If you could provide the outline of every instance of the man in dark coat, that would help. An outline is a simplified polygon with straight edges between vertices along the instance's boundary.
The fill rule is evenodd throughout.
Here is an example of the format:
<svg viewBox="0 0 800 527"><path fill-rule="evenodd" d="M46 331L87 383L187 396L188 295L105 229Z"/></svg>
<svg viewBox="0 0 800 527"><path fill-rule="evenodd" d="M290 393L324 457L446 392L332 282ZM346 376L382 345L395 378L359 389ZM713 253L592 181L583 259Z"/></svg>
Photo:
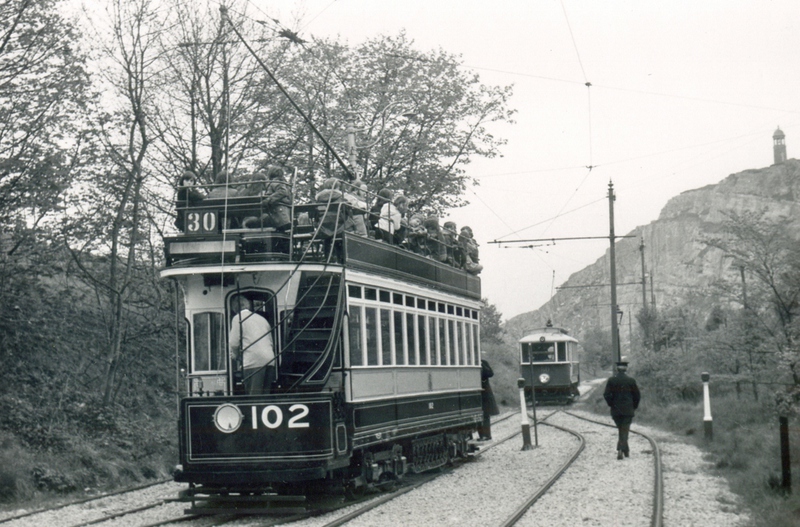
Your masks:
<svg viewBox="0 0 800 527"><path fill-rule="evenodd" d="M620 460L624 457L629 457L628 437L632 420L640 401L640 393L636 381L625 373L629 364L625 361L617 362L615 375L608 379L604 393L605 400L610 408L611 415L618 429L619 437L617 445L617 459Z"/></svg>
<svg viewBox="0 0 800 527"><path fill-rule="evenodd" d="M490 416L499 414L499 410L490 385L489 380L493 375L493 371L487 360L481 360L481 370L482 400L483 420L482 424L479 428L479 440L483 441L492 439L491 434L491 425Z"/></svg>

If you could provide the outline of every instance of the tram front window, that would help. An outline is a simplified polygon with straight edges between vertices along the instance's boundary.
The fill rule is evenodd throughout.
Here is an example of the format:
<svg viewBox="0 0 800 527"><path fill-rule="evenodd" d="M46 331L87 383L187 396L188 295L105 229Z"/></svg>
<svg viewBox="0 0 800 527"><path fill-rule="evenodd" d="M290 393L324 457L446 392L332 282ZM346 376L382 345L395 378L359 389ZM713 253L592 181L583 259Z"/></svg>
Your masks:
<svg viewBox="0 0 800 527"><path fill-rule="evenodd" d="M553 343L541 342L535 342L531 343L522 343L522 363L539 362L553 362L555 357L555 352Z"/></svg>
<svg viewBox="0 0 800 527"><path fill-rule="evenodd" d="M192 372L220 371L225 369L225 331L223 323L223 314L216 312L202 312L193 314L193 337Z"/></svg>

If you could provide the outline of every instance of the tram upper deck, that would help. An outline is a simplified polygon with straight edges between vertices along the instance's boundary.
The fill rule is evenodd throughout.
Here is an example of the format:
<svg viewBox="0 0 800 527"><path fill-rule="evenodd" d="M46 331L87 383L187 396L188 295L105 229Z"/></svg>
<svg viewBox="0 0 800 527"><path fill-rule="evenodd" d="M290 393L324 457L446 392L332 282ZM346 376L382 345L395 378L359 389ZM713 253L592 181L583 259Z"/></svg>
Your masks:
<svg viewBox="0 0 800 527"><path fill-rule="evenodd" d="M222 199L205 199L193 206L179 207L177 213L183 217L183 232L165 239L166 268L179 268L214 267L219 271L231 266L241 267L248 264L289 263L310 263L342 266L389 277L480 300L481 296L480 279L463 270L396 246L343 230L344 218L354 210L346 203L294 205L291 209L291 224L283 233L271 227L240 228L246 217L263 217L264 211L260 196L237 197ZM331 216L335 234L327 235L329 230Z"/></svg>

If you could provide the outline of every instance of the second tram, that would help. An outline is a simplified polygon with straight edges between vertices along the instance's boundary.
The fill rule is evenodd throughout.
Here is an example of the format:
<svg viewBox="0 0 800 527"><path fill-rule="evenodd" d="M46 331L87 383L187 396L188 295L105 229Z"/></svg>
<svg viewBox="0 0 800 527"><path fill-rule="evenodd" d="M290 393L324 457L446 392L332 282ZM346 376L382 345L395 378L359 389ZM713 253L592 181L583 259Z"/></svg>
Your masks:
<svg viewBox="0 0 800 527"><path fill-rule="evenodd" d="M548 321L547 326L533 331L519 340L520 375L525 379L525 396L530 400L533 386L536 403L552 402L571 403L579 394L578 388L580 381L580 364L578 358L578 340L568 335L566 330L554 326Z"/></svg>

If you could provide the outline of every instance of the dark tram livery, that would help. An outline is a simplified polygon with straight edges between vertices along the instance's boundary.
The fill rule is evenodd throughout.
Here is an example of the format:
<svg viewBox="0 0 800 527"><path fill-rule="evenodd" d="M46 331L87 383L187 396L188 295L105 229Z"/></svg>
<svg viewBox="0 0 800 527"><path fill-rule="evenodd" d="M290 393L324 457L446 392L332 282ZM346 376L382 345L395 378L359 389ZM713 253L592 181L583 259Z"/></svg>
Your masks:
<svg viewBox="0 0 800 527"><path fill-rule="evenodd" d="M180 461L175 474L176 481L189 483L184 500L254 500L271 495L301 495L335 487L352 494L369 486L389 485L408 471L418 472L442 465L457 456L465 456L475 447L470 441L482 419L479 333L481 302L480 279L462 270L392 245L347 232L326 237L320 229L322 215L344 215L348 204L293 205L291 227L281 233L272 228L225 228L242 224L241 218L262 215L260 197L209 198L178 211L185 219L184 232L165 240L166 266L160 275L177 281L185 299L187 362L180 389ZM245 395L240 372L231 359L228 340L233 314L231 300L235 294L244 294L272 327L274 380L265 395Z"/></svg>
<svg viewBox="0 0 800 527"><path fill-rule="evenodd" d="M578 386L580 382L580 364L578 360L577 340L567 334L566 330L555 327L548 321L547 326L532 332L519 340L520 350L520 374L525 380L525 392L527 398L531 399L531 386L534 386L536 402L557 402L570 403L579 395Z"/></svg>

